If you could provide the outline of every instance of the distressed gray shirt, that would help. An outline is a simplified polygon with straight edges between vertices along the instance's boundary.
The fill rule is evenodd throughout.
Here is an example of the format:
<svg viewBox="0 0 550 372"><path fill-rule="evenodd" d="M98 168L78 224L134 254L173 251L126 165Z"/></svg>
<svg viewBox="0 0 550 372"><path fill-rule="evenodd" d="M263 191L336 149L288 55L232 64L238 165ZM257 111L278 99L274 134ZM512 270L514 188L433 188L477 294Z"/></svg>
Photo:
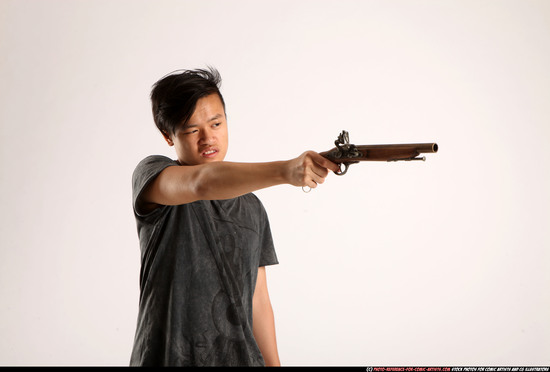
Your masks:
<svg viewBox="0 0 550 372"><path fill-rule="evenodd" d="M164 156L154 155L146 158L139 163L133 174L133 204L141 250L140 296L137 326L130 364L134 366L182 366L191 365L230 366L263 365L264 361L252 333L252 303L258 267L278 263L273 244L267 215L259 199L253 193L232 199L213 201L201 201L175 206L162 206L147 214L140 213L136 204L140 193L167 166L179 166L176 162Z"/></svg>

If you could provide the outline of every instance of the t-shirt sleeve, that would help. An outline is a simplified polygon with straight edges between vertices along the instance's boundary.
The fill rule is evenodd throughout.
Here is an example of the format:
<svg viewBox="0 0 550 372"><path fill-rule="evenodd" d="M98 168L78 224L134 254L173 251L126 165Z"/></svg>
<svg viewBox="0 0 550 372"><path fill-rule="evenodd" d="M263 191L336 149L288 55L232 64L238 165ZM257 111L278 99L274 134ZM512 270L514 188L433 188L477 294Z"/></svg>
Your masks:
<svg viewBox="0 0 550 372"><path fill-rule="evenodd" d="M151 155L141 161L134 170L132 178L132 185L133 189L132 194L132 199L134 214L138 217L145 218L162 208L158 208L154 211L148 214L145 214L139 211L137 204L141 194L150 183L166 168L170 166L176 166L177 164L175 161L165 156L159 155Z"/></svg>
<svg viewBox="0 0 550 372"><path fill-rule="evenodd" d="M268 217L265 209L262 204L258 199L259 204L260 202L261 213L261 217L260 219L261 223L260 227L261 237L261 251L260 255L259 266L265 266L279 264L274 245Z"/></svg>

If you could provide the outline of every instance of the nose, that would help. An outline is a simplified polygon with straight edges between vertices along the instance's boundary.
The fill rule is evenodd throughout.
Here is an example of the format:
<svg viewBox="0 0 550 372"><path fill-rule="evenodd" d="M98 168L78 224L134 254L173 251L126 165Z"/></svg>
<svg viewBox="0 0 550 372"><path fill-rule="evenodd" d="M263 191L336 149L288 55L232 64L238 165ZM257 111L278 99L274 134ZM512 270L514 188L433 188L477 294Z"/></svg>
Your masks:
<svg viewBox="0 0 550 372"><path fill-rule="evenodd" d="M204 145L211 145L215 143L216 139L213 131L211 128L207 127L208 128L204 128L200 133L201 133L199 144Z"/></svg>

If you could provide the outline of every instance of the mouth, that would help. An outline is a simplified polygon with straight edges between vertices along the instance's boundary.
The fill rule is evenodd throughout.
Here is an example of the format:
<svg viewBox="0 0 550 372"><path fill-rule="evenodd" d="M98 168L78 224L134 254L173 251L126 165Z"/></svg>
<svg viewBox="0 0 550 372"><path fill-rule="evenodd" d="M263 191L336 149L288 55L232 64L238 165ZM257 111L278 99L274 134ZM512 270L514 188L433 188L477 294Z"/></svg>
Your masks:
<svg viewBox="0 0 550 372"><path fill-rule="evenodd" d="M201 153L201 156L207 158L211 158L215 157L218 153L219 152L218 149L214 148L209 148L207 149Z"/></svg>

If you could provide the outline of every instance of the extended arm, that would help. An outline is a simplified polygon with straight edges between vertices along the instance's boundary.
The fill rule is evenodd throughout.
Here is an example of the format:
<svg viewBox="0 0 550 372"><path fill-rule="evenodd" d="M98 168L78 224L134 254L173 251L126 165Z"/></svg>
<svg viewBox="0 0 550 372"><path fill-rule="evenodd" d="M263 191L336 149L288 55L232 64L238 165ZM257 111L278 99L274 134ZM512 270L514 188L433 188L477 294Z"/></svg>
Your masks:
<svg viewBox="0 0 550 372"><path fill-rule="evenodd" d="M280 362L277 348L274 316L268 292L265 267L259 267L256 286L253 298L253 333L264 359L266 366L279 366Z"/></svg>
<svg viewBox="0 0 550 372"><path fill-rule="evenodd" d="M156 178L144 191L140 198L140 205L143 210L150 210L159 205L176 205L189 203L198 200L209 200L228 199L271 186L282 184L290 184L296 186L308 186L312 188L323 182L328 174L328 170L337 170L338 166L315 152L309 151L292 160L261 163L252 163L216 162L192 166L171 166L162 171Z"/></svg>

